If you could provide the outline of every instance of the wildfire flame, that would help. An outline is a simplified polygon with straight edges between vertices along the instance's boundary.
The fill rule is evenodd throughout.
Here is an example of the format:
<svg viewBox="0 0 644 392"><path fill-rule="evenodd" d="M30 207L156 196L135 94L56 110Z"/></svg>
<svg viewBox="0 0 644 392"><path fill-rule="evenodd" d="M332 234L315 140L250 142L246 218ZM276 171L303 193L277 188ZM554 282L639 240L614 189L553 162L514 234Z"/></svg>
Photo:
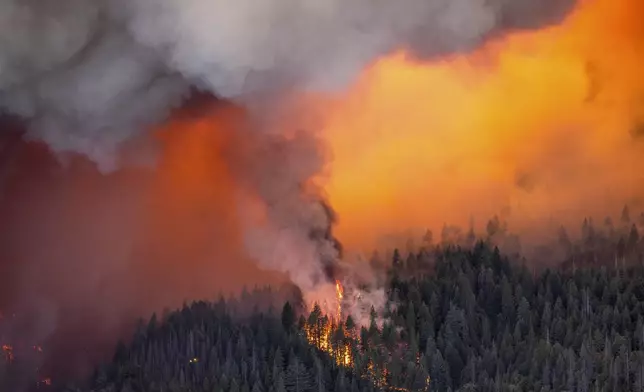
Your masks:
<svg viewBox="0 0 644 392"><path fill-rule="evenodd" d="M11 345L5 344L2 347L5 357L5 361L9 363L11 363L14 361L14 357L13 348Z"/></svg>
<svg viewBox="0 0 644 392"><path fill-rule="evenodd" d="M351 343L353 338L343 326L342 303L344 296L344 289L342 283L337 279L335 283L336 301L336 314L331 317L321 314L321 309L318 304L313 304L313 312L319 312L316 319L309 321L304 329L308 341L319 349L329 354L339 366L349 367L353 364L353 360ZM342 331L342 336L340 336L338 331Z"/></svg>
<svg viewBox="0 0 644 392"><path fill-rule="evenodd" d="M337 305L337 312L336 316L337 320L341 320L342 318L342 306L343 294L344 290L342 285L340 281L336 279L336 286L335 284L336 289Z"/></svg>
<svg viewBox="0 0 644 392"><path fill-rule="evenodd" d="M311 313L303 328L306 337L309 343L330 356L339 367L353 368L355 361L355 355L359 354L358 339L354 330L354 326L347 328L347 320L343 317L342 308L345 297L345 290L340 280L335 280L335 298L337 307L336 314L331 316L324 314L323 308L328 312L333 308L327 307L322 307L317 302L313 304ZM388 380L388 371L386 363L376 364L369 358L365 371L361 376L373 383L375 387L398 392L409 392L408 389L389 385ZM429 376L426 381L426 388L429 388ZM421 357L417 355L417 365ZM326 300L323 305L329 305Z"/></svg>

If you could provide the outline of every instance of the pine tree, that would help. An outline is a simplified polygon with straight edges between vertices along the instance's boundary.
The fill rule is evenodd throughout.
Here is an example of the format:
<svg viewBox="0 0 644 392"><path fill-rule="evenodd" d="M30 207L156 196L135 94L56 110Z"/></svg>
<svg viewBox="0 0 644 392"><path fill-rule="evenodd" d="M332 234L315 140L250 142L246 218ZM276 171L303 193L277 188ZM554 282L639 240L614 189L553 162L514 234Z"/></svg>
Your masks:
<svg viewBox="0 0 644 392"><path fill-rule="evenodd" d="M630 224L631 221L630 216L630 210L628 206L629 205L625 205L622 210L620 219L623 224L626 225Z"/></svg>
<svg viewBox="0 0 644 392"><path fill-rule="evenodd" d="M290 303L290 302L287 301L284 305L282 311L281 317L282 323L283 326L286 331L290 331L293 329L295 321L295 313Z"/></svg>
<svg viewBox="0 0 644 392"><path fill-rule="evenodd" d="M295 355L291 355L284 380L287 392L309 392L313 390L312 385L312 378L308 370Z"/></svg>

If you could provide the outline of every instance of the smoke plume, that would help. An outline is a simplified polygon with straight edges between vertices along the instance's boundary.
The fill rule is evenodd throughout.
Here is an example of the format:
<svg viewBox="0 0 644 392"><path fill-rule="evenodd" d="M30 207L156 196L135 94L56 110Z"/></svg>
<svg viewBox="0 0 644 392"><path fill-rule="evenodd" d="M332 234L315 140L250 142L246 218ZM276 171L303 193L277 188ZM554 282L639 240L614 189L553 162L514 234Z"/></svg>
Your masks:
<svg viewBox="0 0 644 392"><path fill-rule="evenodd" d="M55 154L57 162L36 144L20 144L19 161L12 163L2 186L5 215L2 239L10 284L2 289L7 307L28 309L43 317L30 338L44 340L71 315L107 330L84 329L104 335L122 322L124 316L207 295L223 283L230 264L244 271L254 270L244 260L252 259L265 269L284 273L305 292L326 292L339 271L340 248L330 231L335 219L318 180L326 172L329 155L324 146L329 117L320 123L299 123L295 118L313 118L313 112L293 114L298 98L342 93L372 62L401 49L422 61L471 50L509 31L552 25L562 20L575 3L571 1L511 0L330 0L242 0L229 3L217 0L0 0L0 109L25 121L27 140L42 142ZM228 102L209 101L200 112L171 117L172 109L184 105L194 87Z"/></svg>

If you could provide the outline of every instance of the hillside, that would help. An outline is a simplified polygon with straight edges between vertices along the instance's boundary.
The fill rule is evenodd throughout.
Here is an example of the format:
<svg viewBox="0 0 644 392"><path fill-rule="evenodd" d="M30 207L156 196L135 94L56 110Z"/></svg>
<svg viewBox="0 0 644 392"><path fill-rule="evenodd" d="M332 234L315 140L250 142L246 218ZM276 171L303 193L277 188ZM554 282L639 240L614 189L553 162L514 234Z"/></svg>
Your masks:
<svg viewBox="0 0 644 392"><path fill-rule="evenodd" d="M534 277L528 269L511 264L493 249L480 242L470 251L453 248L437 250L433 272L409 278L401 278L408 265L399 263L390 270L390 303L398 305L389 314L391 322L382 328L361 329L350 344L353 357L348 366L306 343L306 331L317 318L315 313L297 323L288 304L281 312L257 313L245 322L235 322L227 312L225 300L214 304L197 303L169 315L160 322L154 317L146 327L139 329L130 347L120 347L112 364L100 369L92 383L92 391L254 391L365 391L377 389L452 391L642 390L644 382L644 268L638 266L623 270L602 268L579 269L573 274L548 270Z"/></svg>
<svg viewBox="0 0 644 392"><path fill-rule="evenodd" d="M387 289L388 302L384 311L384 324L377 323L374 313L370 327L359 329L351 318L323 314L319 307L304 310L297 293L267 288L244 291L239 298L197 303L142 323L128 344L120 344L112 362L100 367L90 382L63 389L76 392L187 391L239 392L370 391L583 391L644 390L644 268L641 264L644 242L639 235L640 222L631 222L626 207L616 229L608 219L597 228L590 219L583 222L581 239L573 241L562 228L551 244L540 247L536 257L562 257L556 268L537 270L515 254L506 257L495 245L513 238L496 218L490 221L484 241L474 242L472 233L456 230L442 234L439 244L431 243L431 233L425 236L425 246L414 253L392 251L385 261L375 256L372 266L380 272ZM5 361L0 370L2 390L14 391L25 370L10 350L4 349ZM61 386L30 369L33 390L59 391Z"/></svg>

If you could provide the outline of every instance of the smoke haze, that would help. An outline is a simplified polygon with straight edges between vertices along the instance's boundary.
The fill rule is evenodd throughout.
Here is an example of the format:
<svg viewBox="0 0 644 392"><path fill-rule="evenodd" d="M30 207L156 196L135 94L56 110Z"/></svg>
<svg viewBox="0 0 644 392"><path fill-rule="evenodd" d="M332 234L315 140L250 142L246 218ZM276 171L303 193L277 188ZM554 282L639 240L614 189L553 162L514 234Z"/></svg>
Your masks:
<svg viewBox="0 0 644 392"><path fill-rule="evenodd" d="M203 298L215 299L219 292L226 294L254 284L281 283L284 279L259 270L243 250L236 217L230 208L234 192L222 161L215 153L219 147L202 128L194 127L192 131L160 133L162 152L154 170L143 167L123 169L110 174L99 173L93 164L81 158L73 158L64 168L42 146L20 142L13 147L13 158L3 183L3 196L0 211L3 221L0 237L2 283L0 287L0 307L5 316L3 326L11 339L43 346L47 371L62 377L61 371L90 371L93 363L111 352L120 333L127 334L138 316L149 317L150 312L181 306L182 302Z"/></svg>
<svg viewBox="0 0 644 392"><path fill-rule="evenodd" d="M45 340L67 323L82 326L90 341L100 334L111 344L108 331L116 331L131 316L237 287L241 282L280 281L281 275L260 274L257 267L286 275L311 299L335 297L329 268L339 256L327 202L338 212L338 237L352 248L368 248L389 232L448 222L462 223L472 214L483 220L519 199L525 212L511 214L527 228L533 216L556 215L575 205L570 219L620 203L638 193L637 148L627 130L632 124L643 84L637 70L641 29L632 19L640 5L633 0L611 5L607 1L413 0L296 1L140 0L0 0L0 109L23 120L27 139L45 143L52 155L39 144L19 142L2 183L2 268L10 283L2 287L3 307L38 315L34 329L19 329L31 339ZM196 111L171 111L178 106L195 107L194 101L186 101L195 87L212 96ZM598 200L585 195L610 187L612 199ZM53 357L69 348L53 346ZM382 302L377 291L368 302Z"/></svg>

